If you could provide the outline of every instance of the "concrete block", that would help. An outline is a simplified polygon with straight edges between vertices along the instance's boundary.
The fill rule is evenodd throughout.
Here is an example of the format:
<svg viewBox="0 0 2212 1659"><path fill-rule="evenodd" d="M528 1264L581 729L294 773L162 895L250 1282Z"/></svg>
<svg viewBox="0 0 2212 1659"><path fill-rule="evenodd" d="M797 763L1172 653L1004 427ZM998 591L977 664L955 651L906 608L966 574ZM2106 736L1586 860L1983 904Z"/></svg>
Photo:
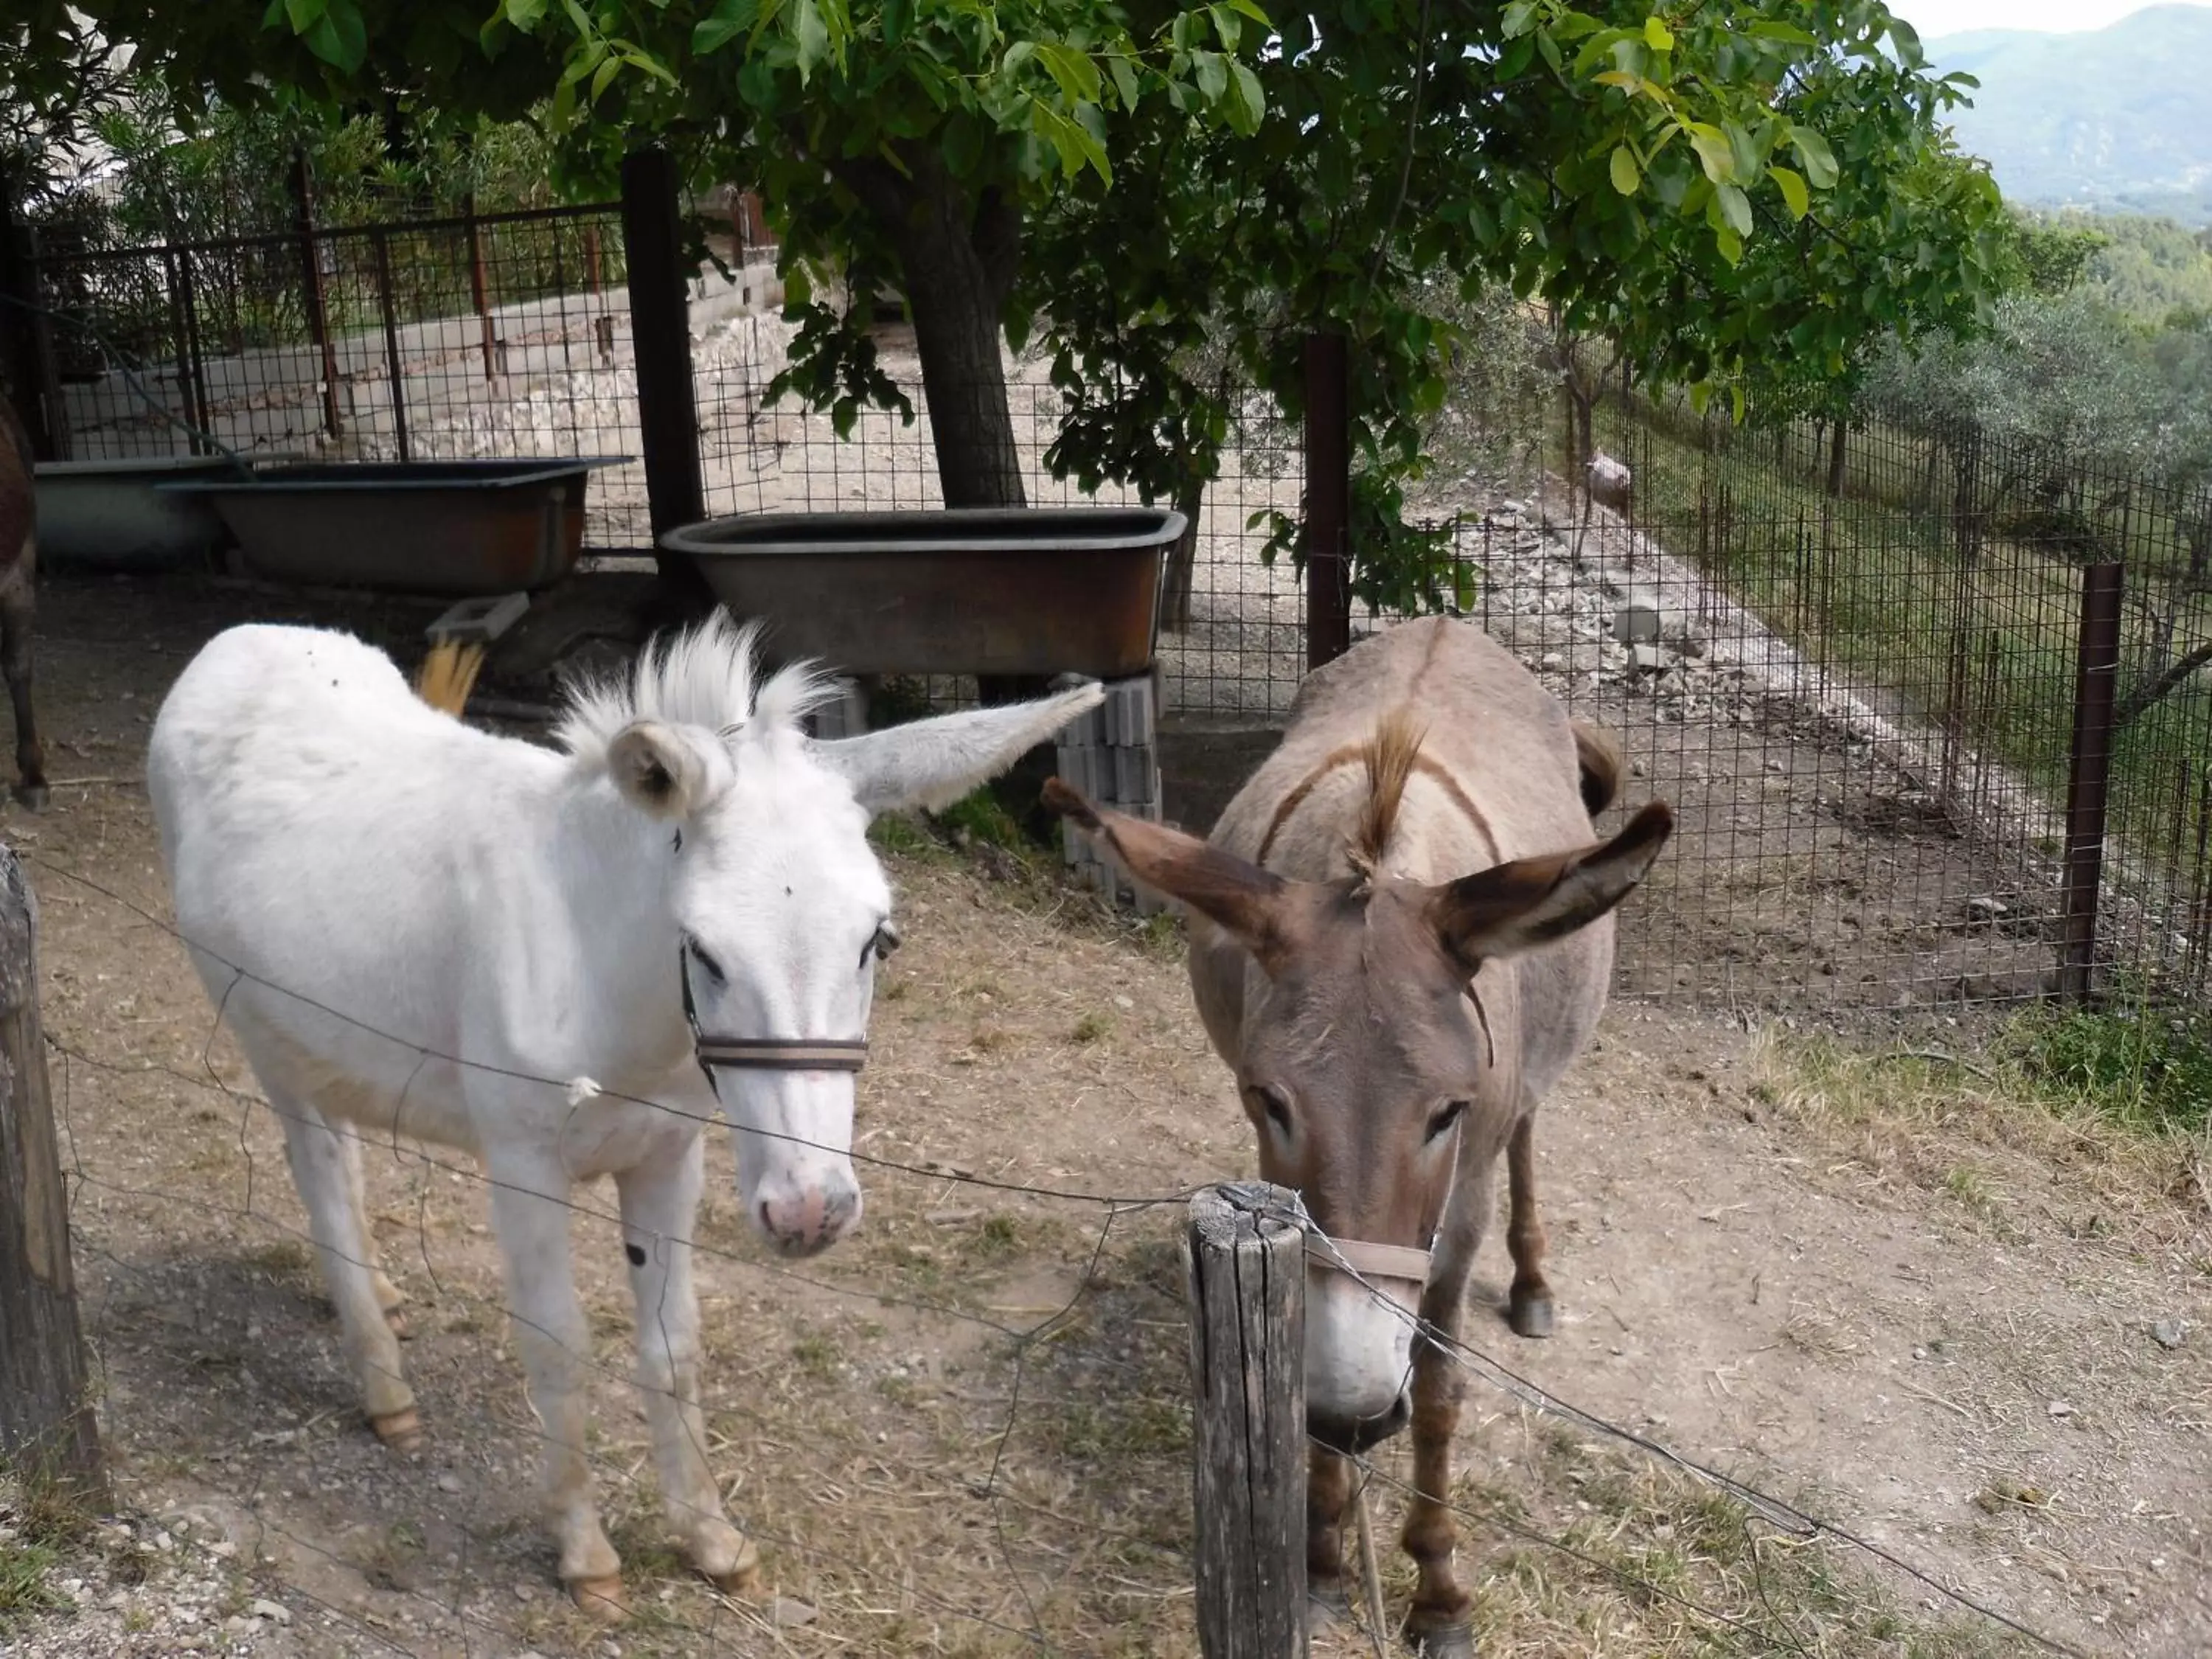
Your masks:
<svg viewBox="0 0 2212 1659"><path fill-rule="evenodd" d="M503 635L526 612L530 602L528 593L514 592L494 597L469 599L456 603L441 614L427 628L427 636L433 644L445 641L490 643Z"/></svg>
<svg viewBox="0 0 2212 1659"><path fill-rule="evenodd" d="M1662 628L1662 615L1656 599L1648 594L1631 593L1617 609L1613 625L1613 636L1618 642L1632 646L1640 642L1659 639Z"/></svg>

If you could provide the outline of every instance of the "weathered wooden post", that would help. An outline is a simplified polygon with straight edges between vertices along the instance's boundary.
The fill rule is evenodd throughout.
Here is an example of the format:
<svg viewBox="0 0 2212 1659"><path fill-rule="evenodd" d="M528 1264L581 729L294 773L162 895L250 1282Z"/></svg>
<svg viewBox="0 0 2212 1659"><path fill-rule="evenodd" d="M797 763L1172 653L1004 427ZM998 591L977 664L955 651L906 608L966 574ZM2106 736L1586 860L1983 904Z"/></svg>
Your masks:
<svg viewBox="0 0 2212 1659"><path fill-rule="evenodd" d="M690 561L658 550L658 537L670 530L705 519L703 475L688 319L687 272L677 165L667 151L645 148L628 154L622 163L622 216L640 420L640 440L655 554L663 582L675 593L703 608L714 601Z"/></svg>
<svg viewBox="0 0 2212 1659"><path fill-rule="evenodd" d="M1196 1611L1201 1652L1209 1659L1302 1659L1308 1650L1305 1534L1307 1448L1304 1374L1304 1234L1298 1198L1287 1189L1261 1183L1231 1183L1200 1193L1190 1200L1186 1246L1194 1389L1194 1488Z"/></svg>
<svg viewBox="0 0 2212 1659"><path fill-rule="evenodd" d="M0 1458L26 1479L66 1483L82 1497L104 1502L106 1486L76 1303L65 1201L39 1017L35 902L14 852L0 846Z"/></svg>

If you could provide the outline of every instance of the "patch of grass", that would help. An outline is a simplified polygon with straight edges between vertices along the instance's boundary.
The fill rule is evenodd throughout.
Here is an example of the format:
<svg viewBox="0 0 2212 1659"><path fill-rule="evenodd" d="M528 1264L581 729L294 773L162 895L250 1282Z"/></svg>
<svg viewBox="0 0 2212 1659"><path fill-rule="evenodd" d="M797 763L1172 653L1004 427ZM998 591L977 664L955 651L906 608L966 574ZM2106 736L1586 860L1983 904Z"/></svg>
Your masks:
<svg viewBox="0 0 2212 1659"><path fill-rule="evenodd" d="M1027 857L1034 848L1018 821L988 787L977 789L935 816L937 822L957 844L981 843Z"/></svg>
<svg viewBox="0 0 2212 1659"><path fill-rule="evenodd" d="M2108 1013L2030 1010L2014 1017L1972 1054L1920 1048L1865 1049L1830 1036L1764 1035L1755 1054L1748 1094L1878 1175L1897 1175L1948 1194L1991 1224L2006 1225L1998 1187L2007 1168L1990 1150L2021 1153L2066 1179L2081 1207L2064 1224L2078 1234L2104 1235L2124 1218L2168 1233L2185 1223L2179 1210L2197 1202L2190 1173L2200 1164L2212 1094L2212 1048L2203 1045L2202 1021L2129 1018Z"/></svg>
<svg viewBox="0 0 2212 1659"><path fill-rule="evenodd" d="M793 1343L791 1350L792 1358L801 1371L812 1377L825 1381L834 1379L842 1368L840 1352L834 1340L818 1332L800 1337Z"/></svg>
<svg viewBox="0 0 2212 1659"><path fill-rule="evenodd" d="M932 836L926 824L912 815L902 812L886 812L872 820L867 831L868 837L879 852L907 857L922 857L941 851L939 843Z"/></svg>
<svg viewBox="0 0 2212 1659"><path fill-rule="evenodd" d="M2003 1053L2045 1099L2080 1108L2132 1131L2201 1134L2212 1119L2212 1016L2203 1012L2175 1013L2145 1008L2109 1007L2103 1009L2033 1010L2015 1018L2004 1035Z"/></svg>
<svg viewBox="0 0 2212 1659"><path fill-rule="evenodd" d="M0 1486L0 1630L23 1616L69 1605L52 1587L48 1578L69 1552L84 1545L93 1535L94 1515L81 1492L65 1481L35 1476Z"/></svg>
<svg viewBox="0 0 2212 1659"><path fill-rule="evenodd" d="M1835 1545L1777 1532L1729 1494L1644 1459L1555 1433L1539 1437L1538 1490L1521 1496L1462 1480L1454 1494L1465 1512L1487 1520L1510 1542L1468 1580L1486 1650L1522 1652L1632 1652L1663 1659L1816 1651L1829 1656L1911 1655L1929 1659L1979 1659L2032 1650L1961 1613L1957 1618L1910 1613L1886 1586ZM1491 1528L1462 1517L1476 1537Z"/></svg>
<svg viewBox="0 0 2212 1659"><path fill-rule="evenodd" d="M1071 1030L1069 1040L1079 1046L1099 1042L1109 1035L1113 1028L1111 1020L1101 1014L1091 1012L1080 1016Z"/></svg>
<svg viewBox="0 0 2212 1659"><path fill-rule="evenodd" d="M243 1251L241 1260L248 1266L277 1279L297 1277L305 1273L313 1262L310 1248L301 1241L286 1238L259 1243Z"/></svg>

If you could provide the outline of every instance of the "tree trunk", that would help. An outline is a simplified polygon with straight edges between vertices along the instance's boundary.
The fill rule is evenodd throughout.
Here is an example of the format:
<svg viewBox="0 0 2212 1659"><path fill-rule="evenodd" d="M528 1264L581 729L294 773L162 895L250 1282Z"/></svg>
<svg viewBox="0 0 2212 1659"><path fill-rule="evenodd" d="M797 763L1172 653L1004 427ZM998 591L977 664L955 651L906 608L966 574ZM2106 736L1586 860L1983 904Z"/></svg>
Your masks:
<svg viewBox="0 0 2212 1659"><path fill-rule="evenodd" d="M1826 493L1831 499L1840 499L1843 495L1846 475L1848 421L1840 416L1835 421L1831 435L1831 447Z"/></svg>
<svg viewBox="0 0 2212 1659"><path fill-rule="evenodd" d="M1205 491L1205 481L1197 479L1176 494L1174 509L1185 516L1186 530L1170 551L1165 568L1160 611L1163 630L1186 634L1190 629L1196 550Z"/></svg>

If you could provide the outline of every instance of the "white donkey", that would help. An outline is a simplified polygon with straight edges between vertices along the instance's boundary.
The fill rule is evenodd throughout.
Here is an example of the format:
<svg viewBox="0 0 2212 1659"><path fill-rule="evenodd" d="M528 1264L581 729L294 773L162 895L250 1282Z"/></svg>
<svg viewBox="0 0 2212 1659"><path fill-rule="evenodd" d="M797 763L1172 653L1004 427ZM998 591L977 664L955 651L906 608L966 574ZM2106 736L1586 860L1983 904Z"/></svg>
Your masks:
<svg viewBox="0 0 2212 1659"><path fill-rule="evenodd" d="M367 1411L380 1437L404 1450L422 1437L392 1321L400 1294L380 1270L364 1217L359 1136L405 1136L474 1152L485 1165L515 1332L543 1434L549 1507L562 1577L581 1607L620 1617L620 1563L599 1521L584 1451L588 1334L571 1276L568 1195L576 1181L614 1177L635 1307L639 1376L666 1508L699 1571L726 1589L754 1587L757 1551L728 1522L702 1450L697 1314L689 1246L703 1180L702 1124L727 1106L744 1210L768 1242L793 1256L821 1250L853 1229L862 1206L848 1153L875 964L896 943L889 887L864 836L872 814L953 801L1101 699L1095 684L1039 702L953 714L836 742L810 740L798 724L823 693L806 669L759 674L752 634L720 617L641 659L629 683L575 690L552 750L472 730L418 699L386 655L345 635L292 627L240 626L208 644L171 689L150 739L149 784L181 932L276 1112Z"/></svg>

